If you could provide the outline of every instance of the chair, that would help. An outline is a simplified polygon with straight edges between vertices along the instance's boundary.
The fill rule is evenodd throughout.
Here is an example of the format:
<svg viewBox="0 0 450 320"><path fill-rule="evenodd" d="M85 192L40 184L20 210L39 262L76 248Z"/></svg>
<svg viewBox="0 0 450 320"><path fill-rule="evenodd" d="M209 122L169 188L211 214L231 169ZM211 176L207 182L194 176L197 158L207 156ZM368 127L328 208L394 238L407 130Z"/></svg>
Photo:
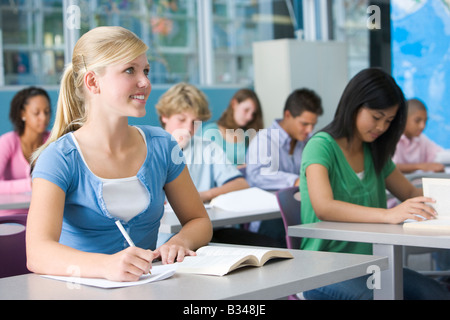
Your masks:
<svg viewBox="0 0 450 320"><path fill-rule="evenodd" d="M285 229L286 235L286 244L289 249L299 249L300 247L301 239L297 237L288 237L288 228L289 226L301 224L300 209L300 193L298 187L290 187L278 191L276 195Z"/></svg>
<svg viewBox="0 0 450 320"><path fill-rule="evenodd" d="M301 223L300 208L300 196L299 187L291 187L282 189L277 192L276 195L285 230L286 236L286 240L287 248L292 249L300 249L301 238L288 236L288 227L293 225L297 225ZM299 300L298 295L290 295L287 300Z"/></svg>
<svg viewBox="0 0 450 320"><path fill-rule="evenodd" d="M25 229L17 233L4 235L0 234L0 278L7 277L29 273L26 264L25 230ZM0 225L10 223L20 224L26 227L27 214L16 214L14 215L0 217Z"/></svg>

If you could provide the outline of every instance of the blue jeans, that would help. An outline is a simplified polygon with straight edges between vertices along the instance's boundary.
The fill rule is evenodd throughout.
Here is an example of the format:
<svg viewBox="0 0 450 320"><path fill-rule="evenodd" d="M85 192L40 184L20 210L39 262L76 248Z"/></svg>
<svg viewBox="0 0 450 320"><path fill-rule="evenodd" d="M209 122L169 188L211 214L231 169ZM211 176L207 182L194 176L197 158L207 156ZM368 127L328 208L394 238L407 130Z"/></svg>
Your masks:
<svg viewBox="0 0 450 320"><path fill-rule="evenodd" d="M432 256L435 261L437 270L442 271L450 270L450 252L449 248L444 250L440 250L436 252L433 253Z"/></svg>
<svg viewBox="0 0 450 320"><path fill-rule="evenodd" d="M316 289L304 292L303 294L306 300L373 300L373 290L369 289L366 282L369 276L364 276L330 285ZM403 270L404 300L450 300L450 293L436 281L417 272L405 268Z"/></svg>

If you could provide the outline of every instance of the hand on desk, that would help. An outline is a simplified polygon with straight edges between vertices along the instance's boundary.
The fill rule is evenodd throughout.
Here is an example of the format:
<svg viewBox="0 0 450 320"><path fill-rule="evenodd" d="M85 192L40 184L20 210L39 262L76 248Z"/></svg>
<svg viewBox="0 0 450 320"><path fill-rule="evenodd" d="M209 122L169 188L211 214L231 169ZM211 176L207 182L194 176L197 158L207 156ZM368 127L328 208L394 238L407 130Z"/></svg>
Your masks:
<svg viewBox="0 0 450 320"><path fill-rule="evenodd" d="M396 224L401 223L408 219L419 220L435 219L436 213L434 209L425 203L432 203L436 202L432 199L427 197L416 197L407 200L400 204L390 209L387 209L386 222L389 223Z"/></svg>
<svg viewBox="0 0 450 320"><path fill-rule="evenodd" d="M441 163L423 163L422 166L423 164L422 170L426 172L428 171L435 172L445 172L445 166Z"/></svg>
<svg viewBox="0 0 450 320"><path fill-rule="evenodd" d="M153 252L155 256L154 257L155 259L158 258L162 261L163 264L171 264L175 262L182 262L185 256L192 256L196 255L195 251L189 249L173 241L169 241L158 248Z"/></svg>

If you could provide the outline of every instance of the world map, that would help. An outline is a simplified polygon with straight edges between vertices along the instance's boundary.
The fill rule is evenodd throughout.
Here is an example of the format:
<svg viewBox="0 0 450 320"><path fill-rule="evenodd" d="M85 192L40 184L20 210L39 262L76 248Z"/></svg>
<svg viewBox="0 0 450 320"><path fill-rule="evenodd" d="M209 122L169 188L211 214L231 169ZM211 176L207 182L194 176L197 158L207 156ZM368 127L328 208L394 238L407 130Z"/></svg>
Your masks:
<svg viewBox="0 0 450 320"><path fill-rule="evenodd" d="M424 133L431 139L446 149L450 149L450 0L391 0L392 42L392 74L402 89L407 99L420 98L427 106L429 119Z"/></svg>

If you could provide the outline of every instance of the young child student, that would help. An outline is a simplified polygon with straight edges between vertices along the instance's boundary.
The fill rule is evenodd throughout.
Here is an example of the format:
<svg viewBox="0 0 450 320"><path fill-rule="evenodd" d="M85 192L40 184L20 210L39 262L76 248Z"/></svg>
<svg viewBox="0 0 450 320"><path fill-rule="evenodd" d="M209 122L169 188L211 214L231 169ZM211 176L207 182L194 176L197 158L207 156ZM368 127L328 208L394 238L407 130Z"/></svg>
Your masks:
<svg viewBox="0 0 450 320"><path fill-rule="evenodd" d="M215 141L218 145L222 147L230 162L239 167L244 167L247 149L249 142L263 126L263 120L262 111L259 99L254 91L249 89L244 88L237 91L231 99L227 108L223 113L217 122L211 122L203 126L202 131L203 138Z"/></svg>
<svg viewBox="0 0 450 320"><path fill-rule="evenodd" d="M317 122L318 117L323 114L321 99L314 91L306 88L301 88L293 91L288 97L285 103L282 119L276 119L268 129L261 130L251 142L247 151L246 170L246 178L251 187L257 187L268 190L276 190L299 185L299 176L302 154L304 148ZM249 230L277 239L284 247L285 237L285 230L282 219L252 222Z"/></svg>
<svg viewBox="0 0 450 320"><path fill-rule="evenodd" d="M405 130L399 141L394 155L393 160L399 170L404 173L410 173L419 170L424 171L441 172L445 171L444 165L435 161L437 154L444 149L436 144L423 134L428 119L426 105L418 99L411 99L407 101L407 120Z"/></svg>
<svg viewBox="0 0 450 320"><path fill-rule="evenodd" d="M27 226L27 262L30 270L37 273L69 276L75 271L77 276L101 278L118 281L134 281L151 269L152 260L158 258L164 263L181 262L186 255L194 255L197 248L208 243L212 235L212 227L203 204L184 164L172 162L172 154L182 153L177 144L168 133L161 129L148 126L128 126L128 117L142 117L146 114L145 106L152 87L148 78L149 66L146 54L148 47L133 33L121 27L98 27L84 34L78 41L74 49L72 62L67 66L62 79L55 123L48 141L35 155L36 162L32 174L33 180L32 197ZM161 247L155 248L166 197L183 225L182 230ZM130 246L115 223L121 222L134 244Z"/></svg>
<svg viewBox="0 0 450 320"><path fill-rule="evenodd" d="M156 109L159 115L161 124L164 129L174 136L183 151L187 166L193 182L199 192L201 197L204 202L208 202L215 197L228 192L248 188L249 186L239 170L228 160L222 148L214 142L195 135L195 131L200 127L202 121L207 121L211 115L208 105L207 99L203 92L194 86L186 83L180 83L173 86L165 93L161 97L156 106Z"/></svg>
<svg viewBox="0 0 450 320"><path fill-rule="evenodd" d="M49 135L47 128L49 124L51 116L51 102L48 94L44 89L33 87L28 87L17 92L13 98L10 105L10 112L9 116L15 130L6 133L0 136L0 194L9 194L31 192L31 188L30 161L32 153L46 141ZM22 213L27 213L29 209L16 209L12 210L0 210L0 216Z"/></svg>
<svg viewBox="0 0 450 320"><path fill-rule="evenodd" d="M395 166L391 159L406 122L406 103L402 92L391 76L377 68L369 68L361 71L349 82L342 95L333 121L321 131L313 136L307 144L303 153L300 178L300 191L302 196L301 209L302 223L312 223L320 220L331 221L398 224L408 219L420 220L419 214L427 219L433 219L435 215L434 209L424 203L434 201L422 196L422 190L414 187ZM373 299L373 292L366 286L367 277L362 277L350 280L303 293L306 299ZM404 299L449 299L449 293L434 280L411 270L403 269ZM366 254L372 254L371 244L304 238L302 242L301 249ZM394 208L386 209L386 189L403 202Z"/></svg>
<svg viewBox="0 0 450 320"><path fill-rule="evenodd" d="M423 101L416 99L411 99L407 101L407 120L404 132L399 141L394 155L393 160L399 170L404 173L411 173L418 170L426 172L445 172L445 165L436 161L436 156L445 149L438 145L423 134L428 118L427 109ZM450 265L450 250L440 250L432 253L438 270L448 270ZM393 199L387 203L391 206L396 204L396 199Z"/></svg>

